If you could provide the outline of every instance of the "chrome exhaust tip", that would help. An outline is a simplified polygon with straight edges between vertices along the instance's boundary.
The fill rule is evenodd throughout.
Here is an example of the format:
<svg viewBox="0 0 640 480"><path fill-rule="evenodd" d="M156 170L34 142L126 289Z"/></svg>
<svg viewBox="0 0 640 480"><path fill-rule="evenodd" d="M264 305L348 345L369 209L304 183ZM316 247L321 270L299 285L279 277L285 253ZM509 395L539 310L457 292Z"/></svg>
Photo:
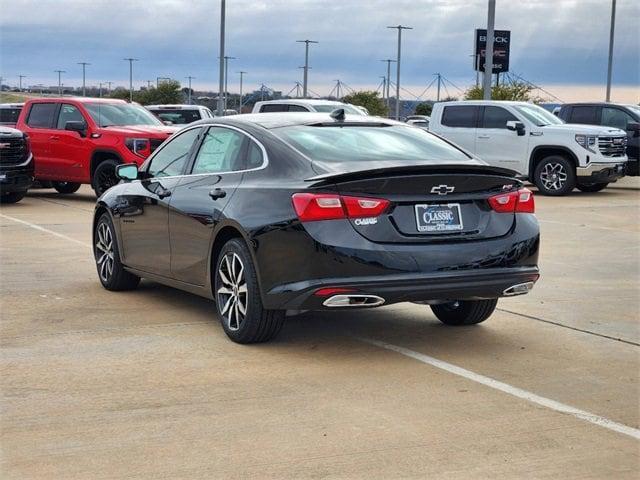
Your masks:
<svg viewBox="0 0 640 480"><path fill-rule="evenodd" d="M324 306L333 308L356 307L374 307L382 305L385 301L383 298L374 295L358 294L353 294L349 295L343 294L335 295L327 299L323 303Z"/></svg>
<svg viewBox="0 0 640 480"><path fill-rule="evenodd" d="M534 282L527 282L525 283L517 284L509 287L503 291L503 296L513 296L526 294L534 287Z"/></svg>

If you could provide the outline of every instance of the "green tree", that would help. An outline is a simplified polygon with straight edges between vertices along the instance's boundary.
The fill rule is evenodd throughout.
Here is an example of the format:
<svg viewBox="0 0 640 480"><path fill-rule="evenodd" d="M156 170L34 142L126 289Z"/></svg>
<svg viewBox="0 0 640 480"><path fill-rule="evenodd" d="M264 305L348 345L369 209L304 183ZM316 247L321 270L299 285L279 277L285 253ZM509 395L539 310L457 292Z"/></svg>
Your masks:
<svg viewBox="0 0 640 480"><path fill-rule="evenodd" d="M415 114L418 115L423 115L430 116L432 112L433 105L429 103L425 102L424 102L417 105L415 110Z"/></svg>
<svg viewBox="0 0 640 480"><path fill-rule="evenodd" d="M171 104L182 103L183 99L183 94L180 83L174 80L169 80L161 83L157 87L152 87L145 90L138 90L133 92L133 101L143 105L158 104ZM129 90L119 87L112 92L110 97L129 100Z"/></svg>
<svg viewBox="0 0 640 480"><path fill-rule="evenodd" d="M379 96L377 91L360 91L344 96L341 100L345 103L361 106L367 109L370 115L379 116L388 116L388 111L383 101Z"/></svg>
<svg viewBox="0 0 640 480"><path fill-rule="evenodd" d="M492 100L530 101L537 103L544 101L544 99L533 94L534 87L527 83L516 81L508 81L500 85L492 87ZM470 100L483 100L483 90L481 86L473 86L468 89L465 94L465 99Z"/></svg>

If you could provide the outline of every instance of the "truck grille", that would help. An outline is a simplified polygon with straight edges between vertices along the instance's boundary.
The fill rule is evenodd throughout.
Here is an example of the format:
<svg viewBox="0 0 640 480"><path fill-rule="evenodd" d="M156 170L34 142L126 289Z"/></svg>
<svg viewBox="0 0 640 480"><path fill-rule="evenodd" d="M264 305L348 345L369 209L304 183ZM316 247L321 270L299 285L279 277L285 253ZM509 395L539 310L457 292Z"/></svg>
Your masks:
<svg viewBox="0 0 640 480"><path fill-rule="evenodd" d="M627 137L615 137L609 136L607 137L598 137L598 145L599 149L603 156L610 157L621 157L625 155L627 141Z"/></svg>
<svg viewBox="0 0 640 480"><path fill-rule="evenodd" d="M0 135L0 165L14 165L22 163L26 160L27 152L27 148L25 140L21 138L2 138Z"/></svg>

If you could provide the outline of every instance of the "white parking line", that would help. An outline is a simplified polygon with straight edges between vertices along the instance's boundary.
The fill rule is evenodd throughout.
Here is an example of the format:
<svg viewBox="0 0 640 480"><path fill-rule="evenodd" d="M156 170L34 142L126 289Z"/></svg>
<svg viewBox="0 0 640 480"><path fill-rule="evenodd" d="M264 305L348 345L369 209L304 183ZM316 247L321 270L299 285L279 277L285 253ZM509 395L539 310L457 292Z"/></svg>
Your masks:
<svg viewBox="0 0 640 480"><path fill-rule="evenodd" d="M537 395L533 393L476 373L418 352L381 341L367 338L357 337L360 341L395 352L456 375L539 405L563 413L568 414L580 419L608 429L640 440L640 430L562 403Z"/></svg>
<svg viewBox="0 0 640 480"><path fill-rule="evenodd" d="M7 215L0 213L0 217L18 223L25 225L36 230L44 232L66 240L80 245L86 247L91 248L91 245L60 233L54 231L26 221Z"/></svg>

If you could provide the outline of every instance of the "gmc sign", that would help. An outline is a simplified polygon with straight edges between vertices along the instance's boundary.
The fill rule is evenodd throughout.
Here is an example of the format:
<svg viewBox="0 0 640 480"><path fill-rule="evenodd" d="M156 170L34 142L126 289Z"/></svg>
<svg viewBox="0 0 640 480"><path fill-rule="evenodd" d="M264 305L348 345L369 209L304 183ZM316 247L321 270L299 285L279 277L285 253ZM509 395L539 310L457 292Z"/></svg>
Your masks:
<svg viewBox="0 0 640 480"><path fill-rule="evenodd" d="M500 73L509 71L510 37L510 31L504 30L494 30L494 36L493 59L493 73ZM475 29L475 69L484 72L485 70L486 45L487 29Z"/></svg>

